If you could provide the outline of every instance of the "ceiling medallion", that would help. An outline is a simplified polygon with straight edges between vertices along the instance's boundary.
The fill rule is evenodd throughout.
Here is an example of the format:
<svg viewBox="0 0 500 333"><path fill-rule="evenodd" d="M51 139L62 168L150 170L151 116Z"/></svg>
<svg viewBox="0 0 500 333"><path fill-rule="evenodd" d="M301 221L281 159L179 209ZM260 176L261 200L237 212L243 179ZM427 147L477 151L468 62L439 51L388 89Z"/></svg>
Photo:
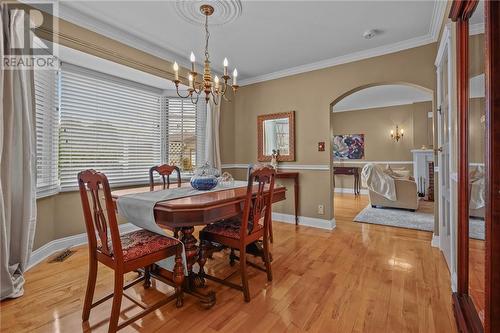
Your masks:
<svg viewBox="0 0 500 333"><path fill-rule="evenodd" d="M212 81L212 72L210 64L209 44L210 32L209 33L208 19L214 14L215 8L210 5L205 3L199 7L199 12L204 16L205 43L204 62L203 71L201 77L201 81L197 81L198 73L196 70L196 60L193 51L190 56L191 66L191 70L189 73L189 86L185 95L181 95L179 91L179 67L176 61L173 66L175 76L174 83L175 83L177 95L182 98L190 99L193 104L197 104L200 96L205 92L205 99L207 103L212 99L215 104L219 104L220 98L224 98L227 90L230 85L235 93L239 86L237 84L237 71L235 67L232 79L228 74L228 61L226 57L223 62L224 70L221 81L216 74ZM229 83L230 79L233 82Z"/></svg>
<svg viewBox="0 0 500 333"><path fill-rule="evenodd" d="M214 10L214 12L210 18L210 26L218 26L230 23L237 19L241 15L242 7L240 0L209 0L211 1L203 0L177 0L175 3L175 9L180 17L189 23L196 25L204 25L205 21L205 14L200 11L200 6L208 3Z"/></svg>

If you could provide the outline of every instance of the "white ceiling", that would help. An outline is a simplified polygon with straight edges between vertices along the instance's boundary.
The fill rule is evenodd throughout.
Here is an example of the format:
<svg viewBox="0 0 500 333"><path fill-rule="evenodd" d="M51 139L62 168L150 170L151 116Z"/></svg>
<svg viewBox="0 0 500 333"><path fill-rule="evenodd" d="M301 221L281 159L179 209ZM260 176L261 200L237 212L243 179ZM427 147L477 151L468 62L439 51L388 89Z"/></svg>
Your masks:
<svg viewBox="0 0 500 333"><path fill-rule="evenodd" d="M216 70L220 71L223 58L228 57L231 68L236 65L241 79L240 84L248 84L321 68L413 47L436 41L446 5L446 1L410 1L241 1L241 15L228 24L210 27L211 34L210 45L211 60ZM187 22L177 13L175 1L59 1L59 16L82 26L169 60L176 60L185 66L192 49L201 61L204 44L204 28ZM378 29L381 33L371 40L362 39L362 33L369 29Z"/></svg>
<svg viewBox="0 0 500 333"><path fill-rule="evenodd" d="M381 85L367 88L356 92L346 97L333 106L333 112L339 112L361 110L375 108L410 104L418 102L432 101L432 93L411 86L403 85Z"/></svg>

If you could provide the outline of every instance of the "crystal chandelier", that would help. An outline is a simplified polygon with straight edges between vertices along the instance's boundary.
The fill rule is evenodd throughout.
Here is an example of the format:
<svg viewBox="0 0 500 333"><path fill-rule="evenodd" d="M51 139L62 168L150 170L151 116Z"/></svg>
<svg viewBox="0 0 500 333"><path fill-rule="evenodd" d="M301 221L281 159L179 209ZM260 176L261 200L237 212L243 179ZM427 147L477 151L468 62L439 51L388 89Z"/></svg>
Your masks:
<svg viewBox="0 0 500 333"><path fill-rule="evenodd" d="M219 102L221 97L227 100L225 95L229 85L228 82L231 78L228 74L228 61L226 57L223 62L224 70L221 83L218 76L216 74L212 82L212 75L210 65L208 46L210 34L208 30L208 17L214 13L214 8L206 3L200 7L200 11L205 15L205 32L206 36L204 65L202 81L197 83L197 78L198 74L195 68L195 57L192 51L190 56L191 66L191 70L189 73L189 86L186 95L182 95L179 91L179 67L176 61L173 66L175 74L175 78L173 81L176 86L177 95L182 98L189 98L193 104L197 103L200 96L204 91L206 103L210 100L211 95L215 104ZM238 89L237 80L238 71L237 73L236 67L233 72L233 77L231 86L234 92Z"/></svg>

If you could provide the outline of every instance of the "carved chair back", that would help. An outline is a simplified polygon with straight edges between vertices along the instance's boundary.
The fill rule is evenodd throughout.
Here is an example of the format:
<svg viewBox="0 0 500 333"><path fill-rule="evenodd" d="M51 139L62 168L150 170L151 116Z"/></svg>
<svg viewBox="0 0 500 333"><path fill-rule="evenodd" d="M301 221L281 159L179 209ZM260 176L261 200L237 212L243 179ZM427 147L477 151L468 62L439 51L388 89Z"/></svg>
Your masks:
<svg viewBox="0 0 500 333"><path fill-rule="evenodd" d="M83 171L78 174L78 181L84 216L90 251L94 253L98 250L105 255L115 258L116 262L123 262L123 256L121 242L115 210L107 177L102 173L90 169ZM106 213L105 215L101 202L102 196L104 200ZM97 236L100 239L98 244Z"/></svg>
<svg viewBox="0 0 500 333"><path fill-rule="evenodd" d="M240 239L244 241L244 240L248 234L250 220L252 223L252 229L257 227L257 224L263 224L265 234L267 235L271 221L272 199L274 189L275 175L275 170L270 167L266 166L248 170L248 182L246 198L244 204L243 214L240 231ZM255 185L257 187L257 191L255 197L253 189Z"/></svg>
<svg viewBox="0 0 500 333"><path fill-rule="evenodd" d="M161 176L163 184L163 189L169 188L170 186L170 175L175 171L177 175L177 186L180 187L181 185L181 180L180 169L176 166L172 166L165 164L157 166L155 166L151 167L149 171L150 186L150 190L153 191L155 186L154 179L154 173L155 171Z"/></svg>

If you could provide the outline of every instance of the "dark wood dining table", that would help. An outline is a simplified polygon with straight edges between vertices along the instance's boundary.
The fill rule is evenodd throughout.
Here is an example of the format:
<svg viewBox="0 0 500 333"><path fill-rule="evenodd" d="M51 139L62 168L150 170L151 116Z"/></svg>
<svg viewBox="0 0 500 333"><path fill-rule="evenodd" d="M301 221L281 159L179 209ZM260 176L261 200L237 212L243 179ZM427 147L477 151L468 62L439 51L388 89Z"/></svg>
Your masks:
<svg viewBox="0 0 500 333"><path fill-rule="evenodd" d="M206 290L203 276L193 271L193 267L197 262L199 266L199 272L203 270L204 265L207 259L203 252L198 245L198 241L194 235L194 227L206 225L241 214L246 193L247 187L240 187L220 191L208 192L186 197L158 202L154 208L154 215L156 223L160 226L172 230L177 227L180 232L180 239L183 243L185 248L188 275L186 281L184 291L199 298L203 307L210 308L215 304L215 292ZM149 186L112 191L112 195L115 206L117 201L120 196L151 191ZM274 189L273 196L273 203L286 199L286 187L280 186ZM258 255L260 250L256 243L255 249L249 252ZM162 190L162 186L157 186L154 190ZM181 186L190 186L190 183L182 183ZM161 275L162 269L157 267ZM167 277L169 272L163 272Z"/></svg>

